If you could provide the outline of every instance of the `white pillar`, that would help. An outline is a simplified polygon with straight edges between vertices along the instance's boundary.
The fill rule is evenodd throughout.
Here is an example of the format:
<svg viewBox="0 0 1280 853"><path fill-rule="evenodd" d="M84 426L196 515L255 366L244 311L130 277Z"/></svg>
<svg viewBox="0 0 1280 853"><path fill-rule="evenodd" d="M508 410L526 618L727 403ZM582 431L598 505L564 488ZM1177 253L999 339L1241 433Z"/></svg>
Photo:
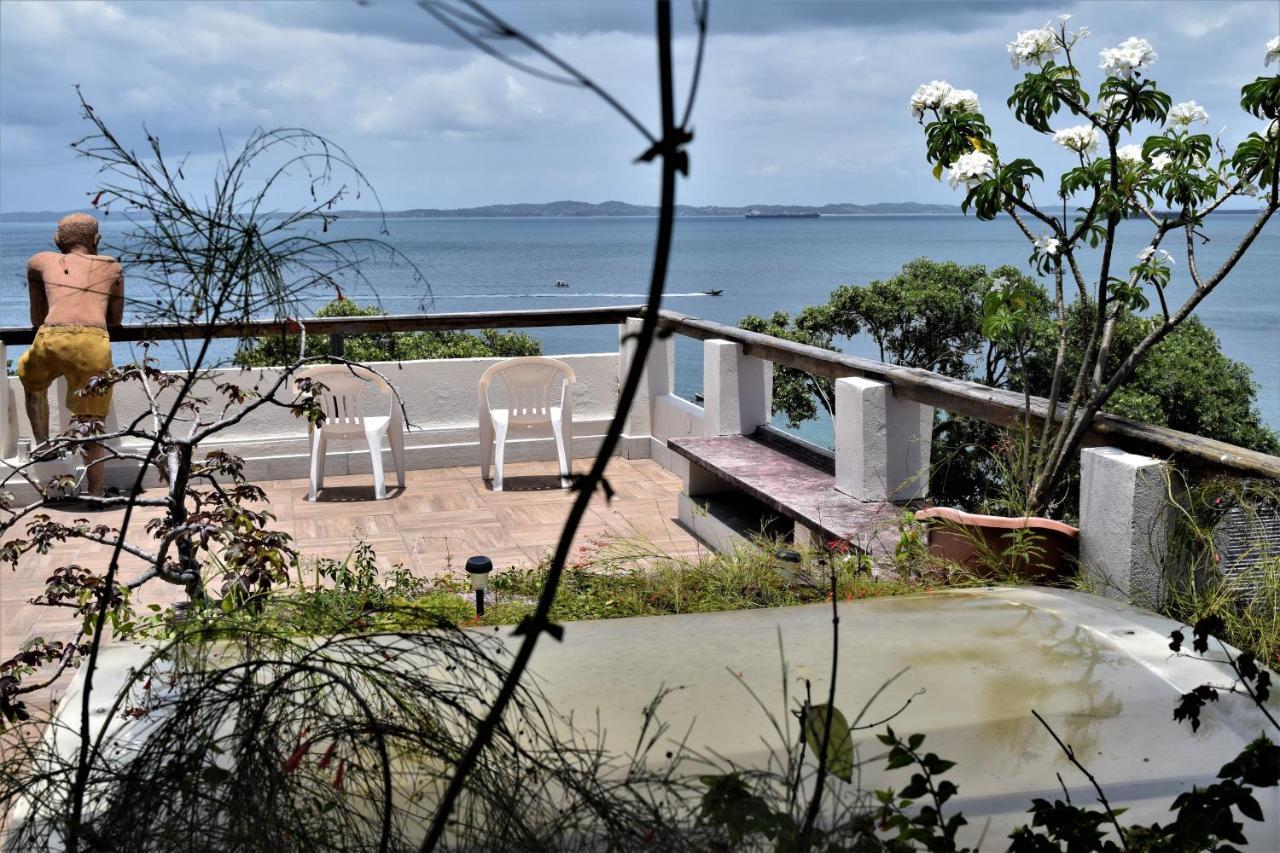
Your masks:
<svg viewBox="0 0 1280 853"><path fill-rule="evenodd" d="M703 388L705 416L704 427L706 436L751 434L758 427L769 422L771 415L772 373L770 361L744 355L741 345L730 341L717 339L704 341Z"/></svg>
<svg viewBox="0 0 1280 853"><path fill-rule="evenodd" d="M1080 565L1099 593L1147 607L1158 605L1163 583L1160 563L1165 551L1171 508L1168 496L1168 464L1162 461L1109 447L1085 448L1081 453L1080 518Z"/></svg>
<svg viewBox="0 0 1280 853"><path fill-rule="evenodd" d="M933 413L932 407L910 401L895 399L889 383L858 377L845 377L835 381L836 489L854 498L865 501L906 501L924 497L927 493Z"/></svg>
<svg viewBox="0 0 1280 853"><path fill-rule="evenodd" d="M670 393L674 383L674 339L669 336L664 338L654 337L647 361L635 399L628 417L626 434L630 436L643 436L652 435L652 407L654 398ZM636 353L637 339L642 323L641 318L629 318L619 326L618 384L620 389Z"/></svg>

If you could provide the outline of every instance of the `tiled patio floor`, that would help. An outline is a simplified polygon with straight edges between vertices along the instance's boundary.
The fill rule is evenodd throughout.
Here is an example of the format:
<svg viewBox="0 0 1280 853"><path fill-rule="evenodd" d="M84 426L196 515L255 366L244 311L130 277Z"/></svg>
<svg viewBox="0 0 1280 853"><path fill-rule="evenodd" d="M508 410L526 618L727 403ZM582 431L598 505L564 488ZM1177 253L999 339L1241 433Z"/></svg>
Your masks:
<svg viewBox="0 0 1280 853"><path fill-rule="evenodd" d="M534 564L555 545L575 493L560 489L553 462L513 463L506 466L505 492L493 492L474 467L408 471L405 490L389 489L386 501L375 501L369 475L329 477L319 502L306 502L307 482L303 480L262 482L280 529L292 534L303 556L346 557L357 529L374 548L384 569L399 563L420 575L459 572L468 555L489 555L497 569ZM675 522L680 480L652 461L615 459L606 473L616 495L610 503L597 493L575 539L574 548L593 540L644 538L671 555L694 555L701 546ZM94 570L104 569L111 549L93 543L67 542L46 555L26 555L15 572L4 568L0 577L0 660L12 656L30 637L69 638L76 624L69 610L33 606L26 602L41 591L53 567L75 562ZM181 598L178 588L156 581L141 588L138 602L169 604ZM136 511L131 527L142 533L136 544L146 548L145 520L158 514L158 509ZM93 514L94 523L118 524L124 510ZM125 581L141 571L142 562L130 556L125 563ZM54 512L68 520L84 513ZM587 461L578 461L574 470L585 472ZM12 538L18 531L8 531L2 538Z"/></svg>

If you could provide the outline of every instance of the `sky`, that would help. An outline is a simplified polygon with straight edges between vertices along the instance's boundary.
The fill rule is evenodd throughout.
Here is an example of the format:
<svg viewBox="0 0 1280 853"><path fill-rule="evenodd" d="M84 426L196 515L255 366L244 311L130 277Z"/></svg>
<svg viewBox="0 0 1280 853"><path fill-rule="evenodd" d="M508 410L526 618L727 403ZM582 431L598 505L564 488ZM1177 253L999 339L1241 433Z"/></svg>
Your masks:
<svg viewBox="0 0 1280 853"><path fill-rule="evenodd" d="M186 180L209 178L225 144L233 149L255 128L306 127L342 145L369 179L387 210L563 200L657 203L656 168L631 162L647 147L639 133L590 92L543 81L481 53L412 3L399 0L293 0L289 2L0 2L0 212L81 208L98 184L94 167L68 146L88 130L79 113L75 84L112 130L130 145L143 148L148 130L174 159L186 158ZM703 77L692 117L691 176L678 189L682 204L958 203L959 195L929 173L921 129L908 114L907 100L918 84L936 79L977 91L1004 158L1030 156L1051 172L1070 168L1068 153L1015 123L1003 103L1022 72L1012 69L1005 46L1017 34L1065 13L1092 33L1079 50L1086 85L1097 88L1097 52L1137 34L1151 42L1160 56L1151 74L1176 101L1194 100L1208 109L1211 130L1231 145L1260 124L1238 108L1239 87L1264 72L1265 42L1280 32L1280 0L1188 0L1080 2L830 2L713 0ZM638 0L524 0L489 4L494 11L579 68L652 128L658 116L652 4ZM677 85L683 93L689 82L695 43L690 4L676 0Z"/></svg>

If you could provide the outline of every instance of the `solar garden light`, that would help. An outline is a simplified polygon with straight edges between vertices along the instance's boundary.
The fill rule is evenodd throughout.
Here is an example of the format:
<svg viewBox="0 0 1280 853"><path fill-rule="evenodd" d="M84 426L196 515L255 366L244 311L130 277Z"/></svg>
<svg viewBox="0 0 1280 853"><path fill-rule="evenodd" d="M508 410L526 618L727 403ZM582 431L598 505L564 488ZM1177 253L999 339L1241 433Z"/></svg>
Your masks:
<svg viewBox="0 0 1280 853"><path fill-rule="evenodd" d="M472 589L475 593L475 599L477 615L485 615L485 591L487 587L489 575L493 568L491 560L485 556L473 556L467 559L465 567L470 579Z"/></svg>
<svg viewBox="0 0 1280 853"><path fill-rule="evenodd" d="M798 565L802 559L800 552L794 549L788 548L777 548L774 553L774 558L780 562Z"/></svg>
<svg viewBox="0 0 1280 853"><path fill-rule="evenodd" d="M802 556L800 552L792 548L781 547L774 550L775 569L782 577L791 582L812 585L812 581L804 576L799 570L802 562Z"/></svg>

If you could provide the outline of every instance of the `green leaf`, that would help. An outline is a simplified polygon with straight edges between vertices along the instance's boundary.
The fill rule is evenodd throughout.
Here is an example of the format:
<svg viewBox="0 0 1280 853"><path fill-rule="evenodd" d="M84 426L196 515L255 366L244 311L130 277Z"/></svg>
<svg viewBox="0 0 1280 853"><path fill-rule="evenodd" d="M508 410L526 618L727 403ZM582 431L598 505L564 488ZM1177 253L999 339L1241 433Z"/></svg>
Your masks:
<svg viewBox="0 0 1280 853"><path fill-rule="evenodd" d="M811 706L806 713L803 727L805 740L815 755L821 758L823 741L827 739L826 768L828 772L847 783L852 782L854 762L854 750L849 725L845 717L836 707L825 704ZM824 738L829 718L830 724L830 736Z"/></svg>
<svg viewBox="0 0 1280 853"><path fill-rule="evenodd" d="M222 784L232 777L231 772L221 767L214 765L210 765L203 770L201 775L206 783L213 785Z"/></svg>

